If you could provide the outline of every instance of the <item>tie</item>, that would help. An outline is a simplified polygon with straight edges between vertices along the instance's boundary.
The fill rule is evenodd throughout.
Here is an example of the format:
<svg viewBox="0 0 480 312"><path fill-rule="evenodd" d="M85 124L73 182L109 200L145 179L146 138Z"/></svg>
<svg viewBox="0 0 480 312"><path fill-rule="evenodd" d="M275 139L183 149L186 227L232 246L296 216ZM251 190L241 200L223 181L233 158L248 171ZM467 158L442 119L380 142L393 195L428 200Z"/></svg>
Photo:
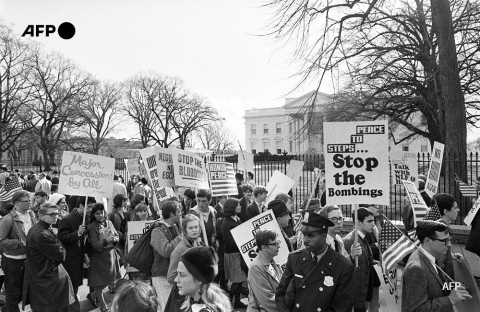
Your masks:
<svg viewBox="0 0 480 312"><path fill-rule="evenodd" d="M317 256L313 256L313 263L315 267L318 261Z"/></svg>
<svg viewBox="0 0 480 312"><path fill-rule="evenodd" d="M339 243L336 237L334 240L334 247L336 248L334 248L337 253L341 252L340 251Z"/></svg>

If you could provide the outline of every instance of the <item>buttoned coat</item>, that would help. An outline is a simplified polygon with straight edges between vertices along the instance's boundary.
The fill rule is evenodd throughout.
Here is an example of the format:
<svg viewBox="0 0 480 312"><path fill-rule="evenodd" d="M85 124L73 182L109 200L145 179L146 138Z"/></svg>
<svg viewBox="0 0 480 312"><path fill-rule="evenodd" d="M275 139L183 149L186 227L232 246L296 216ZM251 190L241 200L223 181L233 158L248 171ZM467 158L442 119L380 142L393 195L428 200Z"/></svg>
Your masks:
<svg viewBox="0 0 480 312"><path fill-rule="evenodd" d="M282 312L293 311L300 311L305 312L312 311L322 312L326 311L345 312L351 312L353 307L354 300L353 295L354 290L353 275L354 266L343 256L328 247L325 253L315 266L314 266L311 254L307 249L300 249L289 254L286 266L282 277L276 291L276 295L275 299L278 311Z"/></svg>
<svg viewBox="0 0 480 312"><path fill-rule="evenodd" d="M417 250L411 254L404 271L402 279L402 312L453 312L453 306L448 296L446 291L442 290L443 283L429 259Z"/></svg>
<svg viewBox="0 0 480 312"><path fill-rule="evenodd" d="M40 221L29 230L26 243L27 249L27 255L25 269L25 276L23 288L23 309L29 302L33 311L56 311L71 304L75 301L73 288L69 276L61 263L65 260L66 251L61 243L49 229L50 225L44 221Z"/></svg>
<svg viewBox="0 0 480 312"><path fill-rule="evenodd" d="M256 202L257 201L253 201L253 203L249 205L248 206L246 212L246 220L248 220L260 214L261 213L259 208Z"/></svg>
<svg viewBox="0 0 480 312"><path fill-rule="evenodd" d="M60 221L58 227L58 237L65 248L66 252L66 257L63 264L70 277L73 287L77 288L83 284L83 268L84 246L84 242L86 235L78 236L78 228L83 222L83 216L79 214L76 209Z"/></svg>
<svg viewBox="0 0 480 312"><path fill-rule="evenodd" d="M260 251L250 265L248 273L248 279L249 291L247 312L258 312L257 301L262 311L273 312L277 311L275 300L275 292L280 281L280 278L276 276L274 265L279 272L282 272L280 266L273 259L273 263L268 261L261 251Z"/></svg>
<svg viewBox="0 0 480 312"><path fill-rule="evenodd" d="M358 257L359 261L358 260L359 267L354 269L355 299L355 308L360 308L364 307L367 299L371 300L372 293L373 289L373 282L374 281L370 282L371 274L377 274L371 271L371 263L373 266L373 257L368 257L368 251L369 247L368 243L359 236L358 237L358 241L362 249L362 254ZM355 239L354 230L344 237L343 242L346 250L351 250L351 246L355 243Z"/></svg>

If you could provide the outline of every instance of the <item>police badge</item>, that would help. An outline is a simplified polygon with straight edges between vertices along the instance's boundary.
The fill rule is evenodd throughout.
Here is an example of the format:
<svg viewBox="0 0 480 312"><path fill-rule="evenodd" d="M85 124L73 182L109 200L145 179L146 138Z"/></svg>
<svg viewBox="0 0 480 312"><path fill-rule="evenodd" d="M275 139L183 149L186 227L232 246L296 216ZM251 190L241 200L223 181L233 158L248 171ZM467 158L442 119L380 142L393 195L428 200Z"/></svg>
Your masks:
<svg viewBox="0 0 480 312"><path fill-rule="evenodd" d="M325 276L324 283L324 285L330 287L334 285L333 281L333 277L329 276Z"/></svg>

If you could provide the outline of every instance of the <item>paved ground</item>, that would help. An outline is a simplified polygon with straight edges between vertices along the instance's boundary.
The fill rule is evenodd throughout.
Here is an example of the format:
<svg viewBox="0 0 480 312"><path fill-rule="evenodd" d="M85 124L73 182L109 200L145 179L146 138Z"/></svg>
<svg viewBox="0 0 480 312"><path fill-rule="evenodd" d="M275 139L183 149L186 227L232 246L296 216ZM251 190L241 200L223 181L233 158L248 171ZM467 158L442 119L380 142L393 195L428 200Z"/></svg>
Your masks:
<svg viewBox="0 0 480 312"><path fill-rule="evenodd" d="M456 242L453 247L454 252L462 253L466 259L468 259L470 265L474 276L480 277L480 257L472 253L465 250L465 246L463 242ZM79 289L79 296L81 303L81 312L94 311L100 311L100 308L94 308L86 298L86 296L88 293L88 286L81 286ZM401 299L401 278L403 271L403 266L399 266L398 271L399 272L397 282L398 287L399 291L399 296ZM104 293L105 299L109 306L109 308L113 299L114 295L109 293L108 288ZM389 311L386 306L384 297L381 291L380 295L381 311L383 312L387 312ZM235 311L239 311L243 312L246 309L235 309ZM4 299L3 294L0 294L0 301ZM478 278L476 283L480 286L480 278ZM242 302L247 303L247 299L243 297ZM31 311L27 305L25 312L26 311ZM86 284L88 280L84 280L84 284ZM122 275L124 272L122 269Z"/></svg>

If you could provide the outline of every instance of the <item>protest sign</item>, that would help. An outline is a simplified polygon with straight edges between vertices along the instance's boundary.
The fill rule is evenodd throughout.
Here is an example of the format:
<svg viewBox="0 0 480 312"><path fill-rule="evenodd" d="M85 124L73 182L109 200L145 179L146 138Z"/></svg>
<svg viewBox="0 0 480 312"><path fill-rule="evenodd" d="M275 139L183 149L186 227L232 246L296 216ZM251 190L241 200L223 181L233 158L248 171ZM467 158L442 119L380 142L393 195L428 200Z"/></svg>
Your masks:
<svg viewBox="0 0 480 312"><path fill-rule="evenodd" d="M438 142L434 142L434 146L433 146L430 165L427 177L427 180L425 184L425 190L428 195L432 198L437 193L441 170L444 150L444 144Z"/></svg>
<svg viewBox="0 0 480 312"><path fill-rule="evenodd" d="M141 149L140 152L146 171L148 179L149 179L154 195L154 201L155 207L158 207L159 203L164 200L168 197L164 186L159 185L159 178L155 150L154 146L149 148Z"/></svg>
<svg viewBox="0 0 480 312"><path fill-rule="evenodd" d="M266 187L268 193L267 198L264 205L268 205L269 202L275 199L275 196L281 193L287 194L296 182L294 180L288 177L279 171L275 171L269 181Z"/></svg>
<svg viewBox="0 0 480 312"><path fill-rule="evenodd" d="M172 154L171 149L165 148L159 146L155 146L155 151L157 163L157 167L159 175L159 185L166 187L175 187L174 173L173 164Z"/></svg>
<svg viewBox="0 0 480 312"><path fill-rule="evenodd" d="M138 158L134 158L132 159L126 159L124 160L126 165L127 171L130 176L130 177L134 175L138 175L142 172L140 172L140 167Z"/></svg>
<svg viewBox="0 0 480 312"><path fill-rule="evenodd" d="M59 177L62 182L59 185L58 193L63 194L111 198L113 189L113 179L114 175L115 159L101 156L75 152L67 151L63 151L62 164Z"/></svg>
<svg viewBox="0 0 480 312"><path fill-rule="evenodd" d="M172 153L175 176L175 184L178 186L184 186L194 188L205 189L209 189L208 178L203 158L193 153L178 149L172 149Z"/></svg>
<svg viewBox="0 0 480 312"><path fill-rule="evenodd" d="M476 215L477 214L480 207L480 196L467 214L464 219L464 223L468 226L471 226L471 224Z"/></svg>
<svg viewBox="0 0 480 312"><path fill-rule="evenodd" d="M210 179L210 183L212 192L212 196L226 196L237 195L238 191L233 168L233 164L229 163L219 162L212 162L208 164L208 170Z"/></svg>
<svg viewBox="0 0 480 312"><path fill-rule="evenodd" d="M392 176L394 180L394 184L398 185L402 185L402 180L410 181L414 183L418 188L418 167L416 155L411 153L406 153L398 154L398 152L395 156L391 154L391 170Z"/></svg>
<svg viewBox="0 0 480 312"><path fill-rule="evenodd" d="M397 280L397 268L387 274L389 275L383 273L380 265L374 265L374 268L379 278L381 284L380 286L380 305L388 308L388 312L401 312L401 299L399 295Z"/></svg>
<svg viewBox="0 0 480 312"><path fill-rule="evenodd" d="M388 145L388 120L379 120L377 121L342 122L324 122L324 129L325 155L326 201L327 205L363 204L368 203L373 204L390 205L390 191Z"/></svg>
<svg viewBox="0 0 480 312"><path fill-rule="evenodd" d="M279 254L274 258L283 268L286 264L289 252L288 247L279 227L272 210L268 210L263 213L252 218L246 221L240 225L232 229L231 232L234 239L246 264L250 267L250 264L257 255L258 251L255 239L256 232L260 229L270 229L276 231L278 234L277 238L280 242Z"/></svg>
<svg viewBox="0 0 480 312"><path fill-rule="evenodd" d="M126 252L127 252L132 248L136 241L138 239L146 232L147 232L150 227L155 221L156 220L151 220L147 221L129 221L127 227L128 225L128 230L126 242ZM127 272L137 272L138 270L128 265Z"/></svg>
<svg viewBox="0 0 480 312"><path fill-rule="evenodd" d="M291 160L289 165L287 169L286 175L295 181L295 183L292 188L295 189L298 182L303 172L304 163L303 161Z"/></svg>
<svg viewBox="0 0 480 312"><path fill-rule="evenodd" d="M469 264L468 259L463 259L462 262L456 261L452 261L453 264L455 281L463 284L469 293L472 297L472 299L467 299L458 303L454 306L458 312L463 312L480 311L480 294L475 280Z"/></svg>
<svg viewBox="0 0 480 312"><path fill-rule="evenodd" d="M242 151L238 153L238 160L237 169L246 172L244 173L250 172L254 173L254 155L250 153L243 151Z"/></svg>
<svg viewBox="0 0 480 312"><path fill-rule="evenodd" d="M406 191L408 197L410 201L413 212L414 218L414 227L416 227L418 223L423 220L425 216L429 209L422 197L420 193L414 183L409 181L402 181Z"/></svg>

